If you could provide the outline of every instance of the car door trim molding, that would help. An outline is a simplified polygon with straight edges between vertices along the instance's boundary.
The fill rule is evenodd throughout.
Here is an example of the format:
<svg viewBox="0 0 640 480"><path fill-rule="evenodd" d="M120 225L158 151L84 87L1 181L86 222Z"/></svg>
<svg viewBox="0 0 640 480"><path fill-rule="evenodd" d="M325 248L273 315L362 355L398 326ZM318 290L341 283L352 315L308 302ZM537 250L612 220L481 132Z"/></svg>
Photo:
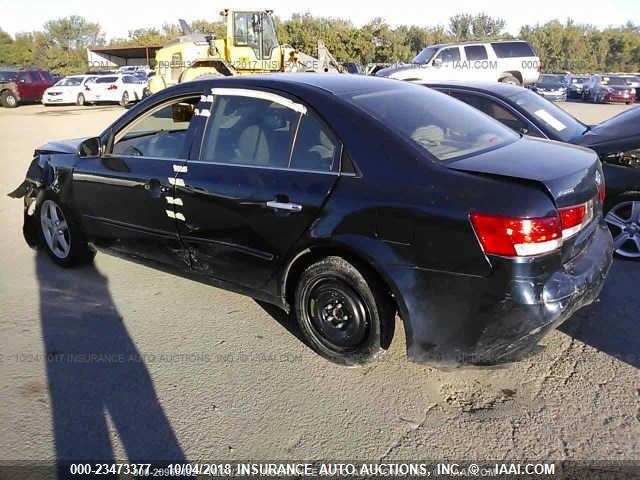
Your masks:
<svg viewBox="0 0 640 480"><path fill-rule="evenodd" d="M212 88L211 93L215 95L228 96L238 96L247 97L266 100L274 102L293 110L303 115L307 114L307 108L303 104L295 102L283 96L273 93L260 90L218 87L219 88Z"/></svg>
<svg viewBox="0 0 640 480"><path fill-rule="evenodd" d="M176 232L172 232L144 227L129 223L91 215L85 214L82 217L89 220L106 224L130 230L143 232L147 234L162 238L177 240L179 239L177 231Z"/></svg>
<svg viewBox="0 0 640 480"><path fill-rule="evenodd" d="M219 245L234 249L271 262L275 257L275 255L271 253L249 247L235 243L228 242L220 240L199 237L187 235L181 233L180 238L184 241L196 243L201 243Z"/></svg>
<svg viewBox="0 0 640 480"><path fill-rule="evenodd" d="M134 187L142 184L142 182L136 180L132 180L124 179L116 177L108 177L97 175L85 173L80 173L73 171L73 180L76 181L83 182L100 183L105 184L122 186L129 187Z"/></svg>

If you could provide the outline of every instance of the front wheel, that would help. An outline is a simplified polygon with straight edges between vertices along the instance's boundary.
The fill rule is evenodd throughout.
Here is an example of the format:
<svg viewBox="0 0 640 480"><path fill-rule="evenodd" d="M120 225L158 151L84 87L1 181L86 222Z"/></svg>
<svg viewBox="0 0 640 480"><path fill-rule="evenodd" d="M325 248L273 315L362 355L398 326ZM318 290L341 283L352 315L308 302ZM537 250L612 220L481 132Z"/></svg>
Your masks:
<svg viewBox="0 0 640 480"><path fill-rule="evenodd" d="M125 91L122 96L120 103L121 106L125 107L128 105L129 101L129 96L128 92Z"/></svg>
<svg viewBox="0 0 640 480"><path fill-rule="evenodd" d="M89 247L83 232L67 210L52 193L45 193L37 206L35 215L39 223L41 242L49 255L57 264L63 267L69 267L89 262L93 257L93 253Z"/></svg>
<svg viewBox="0 0 640 480"><path fill-rule="evenodd" d="M85 98L83 94L81 92L77 97L76 104L79 106L84 106L85 102Z"/></svg>
<svg viewBox="0 0 640 480"><path fill-rule="evenodd" d="M620 257L636 260L640 260L640 194L636 193L625 193L607 202L609 207L605 216L605 220L613 236L613 243L614 253Z"/></svg>
<svg viewBox="0 0 640 480"><path fill-rule="evenodd" d="M340 257L328 257L311 265L301 274L295 293L295 314L299 325L307 340L316 352L335 363L346 365L357 365L373 361L385 352L389 345L393 336L395 317L395 311L391 297L384 287L371 275L365 276L364 270L359 270L351 263Z"/></svg>

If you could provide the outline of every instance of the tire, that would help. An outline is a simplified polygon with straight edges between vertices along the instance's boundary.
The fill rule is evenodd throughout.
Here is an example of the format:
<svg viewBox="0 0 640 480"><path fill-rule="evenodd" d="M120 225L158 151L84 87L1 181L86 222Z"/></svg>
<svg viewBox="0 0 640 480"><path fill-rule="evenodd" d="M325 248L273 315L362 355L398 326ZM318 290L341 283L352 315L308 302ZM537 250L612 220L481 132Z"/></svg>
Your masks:
<svg viewBox="0 0 640 480"><path fill-rule="evenodd" d="M39 236L40 243L54 262L65 268L88 263L93 259L94 253L90 248L80 227L74 219L70 212L58 199L52 192L44 192L39 200L34 214Z"/></svg>
<svg viewBox="0 0 640 480"><path fill-rule="evenodd" d="M626 102L626 105L630 105L634 102Z"/></svg>
<svg viewBox="0 0 640 480"><path fill-rule="evenodd" d="M605 202L605 220L610 230L614 240L614 252L617 257L631 260L640 261L640 192L628 192L617 196L611 199L607 198Z"/></svg>
<svg viewBox="0 0 640 480"><path fill-rule="evenodd" d="M518 86L522 86L520 81L514 76L510 74L503 77L498 82L503 83L510 84Z"/></svg>
<svg viewBox="0 0 640 480"><path fill-rule="evenodd" d="M76 104L76 105L80 106L84 106L85 104L85 98L83 94L81 93L79 93L77 97Z"/></svg>
<svg viewBox="0 0 640 480"><path fill-rule="evenodd" d="M125 91L122 96L120 103L120 104L122 107L126 107L128 105L129 101L129 95L127 91Z"/></svg>
<svg viewBox="0 0 640 480"><path fill-rule="evenodd" d="M359 269L341 257L331 256L309 266L301 273L295 291L295 315L301 330L311 347L322 356L335 363L345 365L358 365L370 362L382 355L390 345L393 335L395 319L395 309L391 297L383 286L363 268Z"/></svg>
<svg viewBox="0 0 640 480"><path fill-rule="evenodd" d="M17 98L14 93L9 90L4 90L0 96L0 102L4 108L15 108L18 106L18 102Z"/></svg>

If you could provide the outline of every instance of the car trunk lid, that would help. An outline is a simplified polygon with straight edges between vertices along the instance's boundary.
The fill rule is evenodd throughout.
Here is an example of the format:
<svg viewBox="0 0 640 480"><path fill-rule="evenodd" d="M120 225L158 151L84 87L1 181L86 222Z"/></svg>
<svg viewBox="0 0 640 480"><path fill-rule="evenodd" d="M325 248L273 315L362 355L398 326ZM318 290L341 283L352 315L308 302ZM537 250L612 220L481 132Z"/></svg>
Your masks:
<svg viewBox="0 0 640 480"><path fill-rule="evenodd" d="M446 166L457 170L534 182L544 187L551 196L557 208L573 206L588 201L597 195L599 186L602 181L601 167L597 157L592 151L567 145L562 143L524 137L518 141L491 151L449 162Z"/></svg>
<svg viewBox="0 0 640 480"><path fill-rule="evenodd" d="M594 149L599 155L603 155L631 150L640 148L640 108L636 107L623 112L603 122L592 127L577 138L573 139L571 143L582 146L588 147Z"/></svg>

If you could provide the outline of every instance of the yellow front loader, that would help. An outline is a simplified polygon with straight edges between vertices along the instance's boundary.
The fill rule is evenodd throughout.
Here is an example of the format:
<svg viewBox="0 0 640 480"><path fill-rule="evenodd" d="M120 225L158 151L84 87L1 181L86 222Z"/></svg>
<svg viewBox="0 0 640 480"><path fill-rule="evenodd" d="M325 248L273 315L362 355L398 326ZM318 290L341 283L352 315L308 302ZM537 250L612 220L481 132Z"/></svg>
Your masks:
<svg viewBox="0 0 640 480"><path fill-rule="evenodd" d="M215 38L213 34L193 33L184 20L180 20L183 35L169 42L156 52L156 60L155 71L149 82L149 91L154 93L166 87L204 76L216 75L225 76L256 73L310 71L317 72L342 71L342 68L320 40L318 44L318 58L297 51L288 45L280 44L277 37L271 10L238 10L226 9L219 13L225 18L226 34L224 38Z"/></svg>

